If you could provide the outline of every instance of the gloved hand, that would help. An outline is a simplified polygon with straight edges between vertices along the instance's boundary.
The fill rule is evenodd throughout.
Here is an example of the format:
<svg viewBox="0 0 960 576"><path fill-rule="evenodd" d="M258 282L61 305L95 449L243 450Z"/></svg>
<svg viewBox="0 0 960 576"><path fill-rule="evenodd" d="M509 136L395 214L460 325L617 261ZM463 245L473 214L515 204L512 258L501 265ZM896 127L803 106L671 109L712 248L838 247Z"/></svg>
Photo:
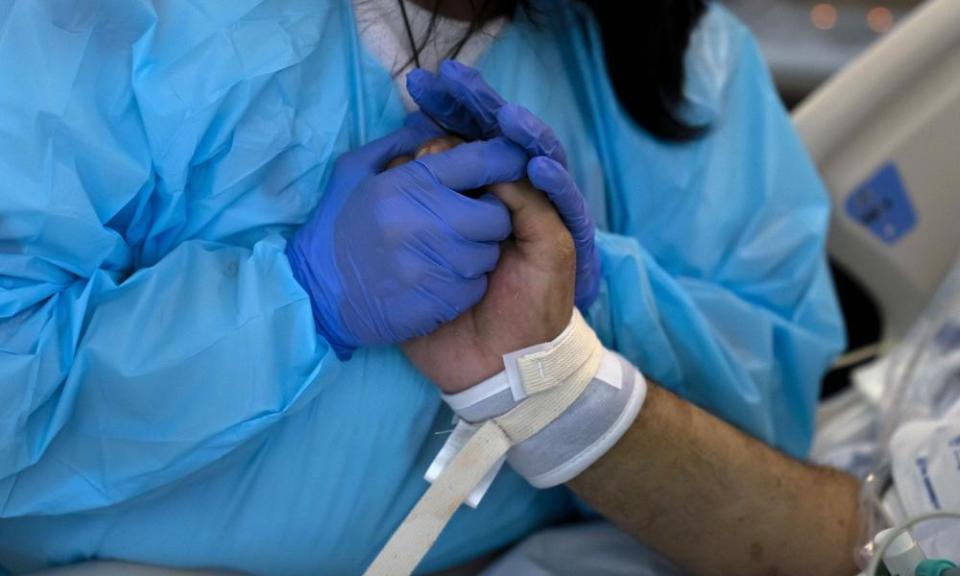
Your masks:
<svg viewBox="0 0 960 576"><path fill-rule="evenodd" d="M573 244L570 234L547 197L525 181L495 184L488 188L512 211L513 236L501 244L501 256L483 299L459 317L426 336L403 342L401 348L414 365L444 392L444 398L470 430L493 418L512 444L507 458L513 468L537 487L550 487L572 478L605 453L628 427L642 405L646 384L630 363L604 348L579 313L573 312L575 269ZM434 141L420 153L434 153L456 143L446 140ZM444 451L457 451L463 438L455 432ZM443 467L447 458L440 455L433 472ZM472 494L475 502L482 490Z"/></svg>
<svg viewBox="0 0 960 576"><path fill-rule="evenodd" d="M523 179L528 158L522 149L502 138L475 142L380 172L393 157L411 155L420 144L441 132L415 115L404 129L343 155L337 162L327 188L313 216L295 233L286 250L295 277L310 296L316 327L343 360L357 347L395 343L426 334L456 317L479 301L487 289L487 273L495 268L500 255L499 242L510 236L510 215L502 203L488 193L474 199L460 193L496 183Z"/></svg>
<svg viewBox="0 0 960 576"><path fill-rule="evenodd" d="M571 236L546 196L533 188L528 181L495 183L487 188L510 209L512 221L512 236L501 244L500 258L495 270L490 274L488 288L482 299L462 315L425 336L403 342L401 348L416 367L446 394L460 392L503 370L503 354L554 339L569 323L574 304L575 256ZM438 149L445 150L454 143L447 139L435 141L416 156L425 160Z"/></svg>
<svg viewBox="0 0 960 576"><path fill-rule="evenodd" d="M453 61L443 61L438 76L421 69L414 70L407 77L408 90L423 112L446 129L467 139L504 137L524 148L532 158L527 168L528 177L535 187L544 192L554 205L574 239L577 262L576 294L575 301L578 308L585 309L596 299L601 274L599 256L594 245L595 227L582 195L566 168L566 155L553 130L525 108L508 103L487 84L477 70Z"/></svg>

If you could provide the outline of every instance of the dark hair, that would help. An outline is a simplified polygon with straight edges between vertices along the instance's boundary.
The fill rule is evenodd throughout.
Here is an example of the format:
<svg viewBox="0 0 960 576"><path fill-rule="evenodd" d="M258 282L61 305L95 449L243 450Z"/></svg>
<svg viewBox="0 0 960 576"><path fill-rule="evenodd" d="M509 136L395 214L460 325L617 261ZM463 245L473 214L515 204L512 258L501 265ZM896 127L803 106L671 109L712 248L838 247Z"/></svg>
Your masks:
<svg viewBox="0 0 960 576"><path fill-rule="evenodd" d="M601 31L607 70L619 101L637 123L653 135L666 140L683 141L695 138L704 131L704 127L691 125L683 119L681 112L684 101L685 55L691 34L706 8L705 0L643 0L640 18L627 17L622 8L623 4L609 0L583 0L592 10Z"/></svg>
<svg viewBox="0 0 960 576"><path fill-rule="evenodd" d="M637 123L655 137L672 141L686 141L701 135L705 127L690 124L681 116L684 97L684 58L691 34L706 9L706 0L643 0L640 18L631 17L622 3L611 0L580 0L592 10L601 32L607 70L620 103ZM532 0L473 0L481 3L464 37L452 49L448 57L455 57L470 37L488 21L502 16L513 17L519 9L535 19ZM436 0L430 25L424 38L415 41L408 25L407 30L413 53L412 61L418 62L418 57L434 28L442 0ZM403 10L403 0L397 0Z"/></svg>

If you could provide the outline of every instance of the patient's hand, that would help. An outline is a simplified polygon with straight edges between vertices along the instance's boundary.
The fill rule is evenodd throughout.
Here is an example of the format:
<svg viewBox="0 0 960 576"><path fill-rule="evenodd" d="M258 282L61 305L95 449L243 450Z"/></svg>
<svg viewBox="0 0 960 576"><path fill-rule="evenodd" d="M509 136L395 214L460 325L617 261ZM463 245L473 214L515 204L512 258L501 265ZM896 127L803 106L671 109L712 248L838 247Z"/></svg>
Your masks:
<svg viewBox="0 0 960 576"><path fill-rule="evenodd" d="M569 322L573 309L575 273L575 253L572 238L549 200L525 181L498 184L489 188L511 211L513 236L501 244L501 255L497 268L489 277L488 289L482 301L456 319L428 335L405 342L400 346L412 363L447 394L462 391L503 370L502 355L529 346L551 340L560 334ZM457 144L457 139L445 138L428 143L417 155L439 152Z"/></svg>

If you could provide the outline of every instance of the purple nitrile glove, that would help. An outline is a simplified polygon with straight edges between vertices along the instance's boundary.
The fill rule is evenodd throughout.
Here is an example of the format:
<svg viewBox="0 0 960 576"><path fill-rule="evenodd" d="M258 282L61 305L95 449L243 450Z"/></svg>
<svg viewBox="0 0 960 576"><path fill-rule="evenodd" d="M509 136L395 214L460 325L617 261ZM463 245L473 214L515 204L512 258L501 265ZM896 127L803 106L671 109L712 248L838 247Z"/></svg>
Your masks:
<svg viewBox="0 0 960 576"><path fill-rule="evenodd" d="M441 132L416 116L405 128L338 158L324 195L312 217L295 233L286 250L295 277L310 297L316 327L342 359L348 358L356 347L397 343L426 333L455 318L479 301L486 291L488 273L494 269L499 259L499 242L510 236L510 216L505 206L488 193L476 198L459 193L499 182L519 180L525 176L528 158L521 148L503 138L469 143L392 168L380 171L394 157L413 154L420 145Z"/></svg>
<svg viewBox="0 0 960 576"><path fill-rule="evenodd" d="M583 197L566 168L566 153L552 129L527 109L507 102L488 85L477 70L454 61L442 62L438 75L421 69L413 70L407 77L408 91L424 113L446 129L468 138L488 138L502 136L524 148L531 157L527 170L531 183L549 197L573 237L576 249L577 269L575 302L580 309L587 309L597 297L601 273L599 256L595 246L595 227Z"/></svg>

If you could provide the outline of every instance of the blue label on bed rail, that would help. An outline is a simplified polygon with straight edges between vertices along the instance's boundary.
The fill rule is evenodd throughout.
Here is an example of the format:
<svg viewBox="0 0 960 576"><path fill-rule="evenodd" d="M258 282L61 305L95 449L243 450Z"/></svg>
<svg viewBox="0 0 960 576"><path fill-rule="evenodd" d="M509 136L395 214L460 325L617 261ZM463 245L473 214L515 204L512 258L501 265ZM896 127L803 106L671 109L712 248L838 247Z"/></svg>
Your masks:
<svg viewBox="0 0 960 576"><path fill-rule="evenodd" d="M908 193L899 172L893 163L886 163L876 173L849 195L845 203L845 209L850 218L864 225L876 236L888 244L894 244L916 226L917 218Z"/></svg>

